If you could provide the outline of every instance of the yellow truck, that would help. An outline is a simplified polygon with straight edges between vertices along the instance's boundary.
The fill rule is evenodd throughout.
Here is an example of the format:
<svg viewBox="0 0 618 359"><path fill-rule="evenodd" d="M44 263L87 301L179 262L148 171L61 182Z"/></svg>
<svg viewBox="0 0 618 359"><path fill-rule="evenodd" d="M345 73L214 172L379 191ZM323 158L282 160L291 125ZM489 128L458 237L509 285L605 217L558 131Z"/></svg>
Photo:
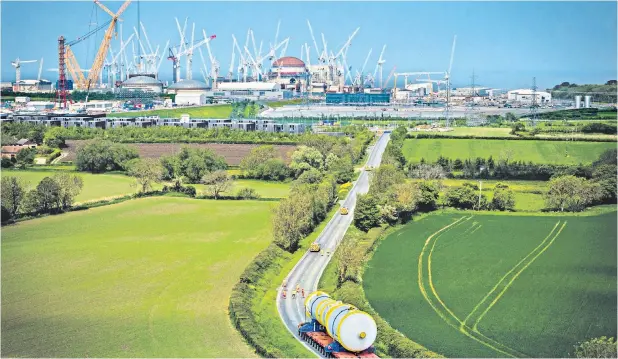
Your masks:
<svg viewBox="0 0 618 359"><path fill-rule="evenodd" d="M320 244L316 242L310 245L310 252L319 252L321 248L320 249Z"/></svg>
<svg viewBox="0 0 618 359"><path fill-rule="evenodd" d="M349 212L347 208L345 207L341 207L340 212L341 215L347 215Z"/></svg>

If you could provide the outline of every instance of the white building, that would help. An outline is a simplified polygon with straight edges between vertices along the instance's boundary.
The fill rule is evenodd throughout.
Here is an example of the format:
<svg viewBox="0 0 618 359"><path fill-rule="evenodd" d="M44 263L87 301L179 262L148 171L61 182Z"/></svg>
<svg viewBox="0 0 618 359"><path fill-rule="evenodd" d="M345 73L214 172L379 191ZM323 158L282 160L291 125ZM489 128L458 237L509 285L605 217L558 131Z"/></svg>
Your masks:
<svg viewBox="0 0 618 359"><path fill-rule="evenodd" d="M273 61L271 70L268 75L269 80L267 81L277 83L286 89L300 91L306 81L307 72L307 68L304 62L296 57L286 56Z"/></svg>
<svg viewBox="0 0 618 359"><path fill-rule="evenodd" d="M206 93L209 88L205 83L195 80L188 80L186 79L173 84L167 88L167 93L176 94L175 103L179 105L203 105L207 103L207 98Z"/></svg>
<svg viewBox="0 0 618 359"><path fill-rule="evenodd" d="M281 90L279 83L274 82L219 82L216 90L206 92L207 96L215 98L233 98L255 100L276 100L283 99L286 92L287 91ZM287 93L291 93L288 90Z"/></svg>
<svg viewBox="0 0 618 359"><path fill-rule="evenodd" d="M412 92L412 95L420 96L424 96L429 94L433 92L433 84L431 83L410 83L412 84L407 84L404 86L406 90Z"/></svg>
<svg viewBox="0 0 618 359"><path fill-rule="evenodd" d="M55 105L54 102L44 101L31 101L26 104L26 109L29 111L38 111L49 110L53 109Z"/></svg>
<svg viewBox="0 0 618 359"><path fill-rule="evenodd" d="M529 89L519 89L517 90L508 91L507 96L508 101L522 103L531 104L533 100L533 90ZM536 101L539 105L551 103L551 94L547 92L543 91L536 91Z"/></svg>
<svg viewBox="0 0 618 359"><path fill-rule="evenodd" d="M135 76L128 79L121 84L121 88L127 90L133 90L135 91L140 90L145 92L161 94L163 90L163 84L158 80L148 76Z"/></svg>

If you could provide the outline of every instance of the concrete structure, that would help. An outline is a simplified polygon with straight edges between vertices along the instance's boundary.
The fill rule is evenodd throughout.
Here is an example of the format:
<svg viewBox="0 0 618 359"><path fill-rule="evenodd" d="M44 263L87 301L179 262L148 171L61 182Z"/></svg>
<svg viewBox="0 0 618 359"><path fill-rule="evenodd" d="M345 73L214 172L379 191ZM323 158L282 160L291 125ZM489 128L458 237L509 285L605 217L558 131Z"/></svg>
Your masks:
<svg viewBox="0 0 618 359"><path fill-rule="evenodd" d="M281 90L281 86L274 82L220 82L218 85L216 90L205 92L206 96L215 99L237 99L242 100L246 99L251 100L279 100L293 97L292 96L292 92L287 90Z"/></svg>
<svg viewBox="0 0 618 359"><path fill-rule="evenodd" d="M88 111L109 112L114 106L114 101L106 101L94 100L86 103L80 102L82 103L76 103L68 105L71 111L84 111L82 110Z"/></svg>
<svg viewBox="0 0 618 359"><path fill-rule="evenodd" d="M144 118L145 117L139 117L135 118L106 118L106 128L132 127L138 127L143 128L150 127L156 125L156 119L148 117Z"/></svg>
<svg viewBox="0 0 618 359"><path fill-rule="evenodd" d="M54 102L44 101L31 101L26 104L26 108L30 111L39 111L50 110L54 108L55 104Z"/></svg>
<svg viewBox="0 0 618 359"><path fill-rule="evenodd" d="M204 83L196 80L182 80L182 81L175 83L167 88L167 93L171 93L176 94L175 103L179 105L203 105L207 103L206 91L210 88Z"/></svg>
<svg viewBox="0 0 618 359"><path fill-rule="evenodd" d="M411 83L413 84L408 84L405 86L405 90L410 91L413 95L418 96L424 96L428 95L433 92L433 84L431 83Z"/></svg>
<svg viewBox="0 0 618 359"><path fill-rule="evenodd" d="M518 102L522 104L532 104L533 100L533 90L529 89L520 89L518 90L508 91L507 96L508 101L514 102ZM551 94L547 92L543 91L536 91L536 103L539 105L543 105L551 103Z"/></svg>
<svg viewBox="0 0 618 359"><path fill-rule="evenodd" d="M575 97L575 108L577 109L581 108L581 97L583 96L578 96L580 95L576 96Z"/></svg>
<svg viewBox="0 0 618 359"><path fill-rule="evenodd" d="M268 75L268 81L270 82L279 84L282 88L295 91L300 91L305 88L306 78L308 70L304 62L296 57L286 56L273 61L271 70Z"/></svg>
<svg viewBox="0 0 618 359"><path fill-rule="evenodd" d="M390 103L390 94L386 93L326 93L326 104L340 104L363 105L381 105Z"/></svg>
<svg viewBox="0 0 618 359"><path fill-rule="evenodd" d="M135 76L128 79L122 83L120 87L124 90L135 91L141 91L149 93L155 93L159 94L163 92L163 84L158 80L154 78L147 76Z"/></svg>
<svg viewBox="0 0 618 359"><path fill-rule="evenodd" d="M586 95L585 97L584 95L584 108L590 108L591 106L591 97L590 95Z"/></svg>

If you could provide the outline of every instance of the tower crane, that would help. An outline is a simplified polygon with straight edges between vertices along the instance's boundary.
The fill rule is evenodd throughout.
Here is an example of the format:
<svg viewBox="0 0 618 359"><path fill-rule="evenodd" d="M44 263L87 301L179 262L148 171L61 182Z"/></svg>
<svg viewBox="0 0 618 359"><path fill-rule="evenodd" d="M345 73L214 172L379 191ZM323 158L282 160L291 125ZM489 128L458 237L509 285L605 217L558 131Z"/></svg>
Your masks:
<svg viewBox="0 0 618 359"><path fill-rule="evenodd" d="M335 69L336 69L340 68L337 65L337 61L348 48L351 44L352 39L353 39L360 29L360 27L359 27L349 36L347 41L346 42L337 53L335 56L331 51L331 55L329 59L329 68L331 76L331 78L334 82ZM337 75L340 77L344 75L344 73L338 73ZM344 81L339 81L342 82Z"/></svg>
<svg viewBox="0 0 618 359"><path fill-rule="evenodd" d="M19 83L21 79L21 64L24 63L34 63L38 61L36 60L20 60L18 57L16 60L11 62L11 64L16 70L16 90L19 91L20 87Z"/></svg>
<svg viewBox="0 0 618 359"><path fill-rule="evenodd" d="M354 85L359 87L363 86L364 74L367 63L372 52L372 51L371 47L366 57L360 72L357 71L356 74L354 81Z"/></svg>
<svg viewBox="0 0 618 359"><path fill-rule="evenodd" d="M231 82L233 77L233 73L235 60L235 53L236 49L234 45L232 47L232 51L229 69L228 68L227 80ZM234 42L236 41L234 37Z"/></svg>
<svg viewBox="0 0 618 359"><path fill-rule="evenodd" d="M214 90L215 89L217 88L217 84L219 72L219 64L216 59L212 54L211 48L210 45L210 41L206 41L206 44L210 61L211 63L211 77L212 79L211 86ZM202 30L203 34L204 37L207 38L205 30ZM211 38L216 38L216 35L211 35L210 39Z"/></svg>
<svg viewBox="0 0 618 359"><path fill-rule="evenodd" d="M196 43L192 46L183 48L185 50L181 50L175 53L170 46L168 49L168 54L169 52L168 60L172 60L173 64L174 78L174 82L178 82L180 79L179 63L179 59L195 49L205 44L209 45L208 44L211 40L216 38L216 35L212 35L208 37L203 29L203 33L205 38ZM178 47L182 49L182 44Z"/></svg>
<svg viewBox="0 0 618 359"><path fill-rule="evenodd" d="M318 58L318 63L320 63L325 64L328 56L324 54L325 48L321 53L320 51L316 41L315 38L312 27L308 19L307 22L311 36Z"/></svg>
<svg viewBox="0 0 618 359"><path fill-rule="evenodd" d="M381 52L377 63L373 74L373 79L375 80L379 69L380 88L384 87L383 86L382 79L384 78L382 77L383 71L383 66L385 62L383 58L384 53L386 48L386 43L383 47Z"/></svg>

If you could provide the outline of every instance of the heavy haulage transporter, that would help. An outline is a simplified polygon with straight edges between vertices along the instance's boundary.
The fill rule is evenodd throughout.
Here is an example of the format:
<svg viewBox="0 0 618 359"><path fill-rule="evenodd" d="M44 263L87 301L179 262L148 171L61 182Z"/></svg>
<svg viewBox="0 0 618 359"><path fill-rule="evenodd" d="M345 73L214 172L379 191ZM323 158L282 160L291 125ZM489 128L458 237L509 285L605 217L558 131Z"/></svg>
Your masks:
<svg viewBox="0 0 618 359"><path fill-rule="evenodd" d="M373 344L377 335L377 327L373 317L351 305L336 301L324 292L317 291L310 294L305 301L306 316L312 320L299 324L298 333L301 338L310 344L326 357L331 358L377 358Z"/></svg>

